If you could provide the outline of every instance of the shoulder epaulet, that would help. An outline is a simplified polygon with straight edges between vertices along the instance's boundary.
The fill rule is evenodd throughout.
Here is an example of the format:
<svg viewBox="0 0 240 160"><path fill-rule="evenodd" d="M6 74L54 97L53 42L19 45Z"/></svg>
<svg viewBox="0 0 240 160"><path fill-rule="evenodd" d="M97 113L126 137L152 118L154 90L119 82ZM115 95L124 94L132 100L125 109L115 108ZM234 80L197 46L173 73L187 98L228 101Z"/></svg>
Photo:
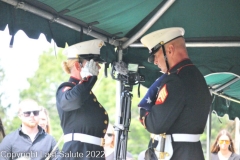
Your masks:
<svg viewBox="0 0 240 160"><path fill-rule="evenodd" d="M74 87L75 85L73 83L69 82L65 82L63 83L58 87L60 88L64 86Z"/></svg>
<svg viewBox="0 0 240 160"><path fill-rule="evenodd" d="M70 89L75 86L73 83L69 82L65 82L63 83L59 86L57 90L62 89L60 88L64 87L62 91L65 92L65 91Z"/></svg>

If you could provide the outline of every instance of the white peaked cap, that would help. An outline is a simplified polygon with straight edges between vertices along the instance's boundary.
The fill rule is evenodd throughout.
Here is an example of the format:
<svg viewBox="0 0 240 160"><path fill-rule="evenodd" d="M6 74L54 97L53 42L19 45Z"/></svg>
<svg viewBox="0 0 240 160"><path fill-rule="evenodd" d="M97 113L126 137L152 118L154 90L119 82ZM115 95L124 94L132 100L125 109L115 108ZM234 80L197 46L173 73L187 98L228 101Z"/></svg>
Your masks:
<svg viewBox="0 0 240 160"><path fill-rule="evenodd" d="M158 44L162 42L162 45L165 44L170 41L180 36L183 36L185 32L183 28L177 27L171 27L173 28L168 28L155 31L148 34L141 38L141 43L150 50L156 46Z"/></svg>
<svg viewBox="0 0 240 160"><path fill-rule="evenodd" d="M63 50L63 52L69 59L74 58L78 58L78 55L95 54L101 55L100 54L100 50L103 45L104 45L104 41L103 40L95 39L93 40L91 40L78 43L68 47L67 48Z"/></svg>

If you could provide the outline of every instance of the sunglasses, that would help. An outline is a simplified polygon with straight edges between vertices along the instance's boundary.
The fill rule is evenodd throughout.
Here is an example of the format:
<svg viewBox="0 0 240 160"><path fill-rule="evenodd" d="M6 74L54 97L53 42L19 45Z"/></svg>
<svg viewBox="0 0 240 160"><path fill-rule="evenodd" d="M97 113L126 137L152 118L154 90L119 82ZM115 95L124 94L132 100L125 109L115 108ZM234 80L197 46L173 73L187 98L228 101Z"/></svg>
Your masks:
<svg viewBox="0 0 240 160"><path fill-rule="evenodd" d="M38 116L39 115L39 111L25 111L24 113L23 111L23 115L26 117L29 117L31 114L32 112L34 116Z"/></svg>
<svg viewBox="0 0 240 160"><path fill-rule="evenodd" d="M112 137L114 135L111 133L107 133L108 138L109 137Z"/></svg>
<svg viewBox="0 0 240 160"><path fill-rule="evenodd" d="M223 144L225 141L225 144L230 144L230 141L228 140L219 140L219 144Z"/></svg>

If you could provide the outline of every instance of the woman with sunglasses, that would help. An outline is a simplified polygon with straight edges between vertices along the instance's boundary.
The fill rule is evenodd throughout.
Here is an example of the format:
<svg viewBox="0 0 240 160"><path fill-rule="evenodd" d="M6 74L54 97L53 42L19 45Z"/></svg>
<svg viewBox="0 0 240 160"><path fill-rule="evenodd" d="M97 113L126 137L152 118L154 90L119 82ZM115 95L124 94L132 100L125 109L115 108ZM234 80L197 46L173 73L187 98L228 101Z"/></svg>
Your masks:
<svg viewBox="0 0 240 160"><path fill-rule="evenodd" d="M114 127L110 124L108 124L107 132L106 133L104 139L105 139L105 143L104 147L105 155L106 160L113 160L114 158L114 151L115 147L114 149L115 145L114 142L115 136ZM133 158L134 157L130 154L132 153L127 152L126 160L132 160Z"/></svg>
<svg viewBox="0 0 240 160"><path fill-rule="evenodd" d="M234 144L230 134L227 130L221 130L218 134L216 139L212 147L211 152L211 160L240 160L240 156L237 154L235 152Z"/></svg>

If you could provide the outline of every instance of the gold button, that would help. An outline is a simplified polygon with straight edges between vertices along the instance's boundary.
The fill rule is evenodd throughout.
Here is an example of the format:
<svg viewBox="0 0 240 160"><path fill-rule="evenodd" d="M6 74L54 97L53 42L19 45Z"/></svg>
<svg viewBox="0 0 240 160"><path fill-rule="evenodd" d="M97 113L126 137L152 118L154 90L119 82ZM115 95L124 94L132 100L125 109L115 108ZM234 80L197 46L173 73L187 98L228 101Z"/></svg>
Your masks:
<svg viewBox="0 0 240 160"><path fill-rule="evenodd" d="M90 91L90 94L92 94L92 91Z"/></svg>
<svg viewBox="0 0 240 160"><path fill-rule="evenodd" d="M105 115L107 115L108 114L105 110Z"/></svg>
<svg viewBox="0 0 240 160"><path fill-rule="evenodd" d="M99 104L99 107L102 108L102 106L103 105Z"/></svg>
<svg viewBox="0 0 240 160"><path fill-rule="evenodd" d="M95 101L93 102L96 102L96 98L92 99Z"/></svg>
<svg viewBox="0 0 240 160"><path fill-rule="evenodd" d="M104 122L104 124L107 124L108 123L106 119Z"/></svg>
<svg viewBox="0 0 240 160"><path fill-rule="evenodd" d="M104 128L103 133L106 133L106 129L105 130Z"/></svg>

